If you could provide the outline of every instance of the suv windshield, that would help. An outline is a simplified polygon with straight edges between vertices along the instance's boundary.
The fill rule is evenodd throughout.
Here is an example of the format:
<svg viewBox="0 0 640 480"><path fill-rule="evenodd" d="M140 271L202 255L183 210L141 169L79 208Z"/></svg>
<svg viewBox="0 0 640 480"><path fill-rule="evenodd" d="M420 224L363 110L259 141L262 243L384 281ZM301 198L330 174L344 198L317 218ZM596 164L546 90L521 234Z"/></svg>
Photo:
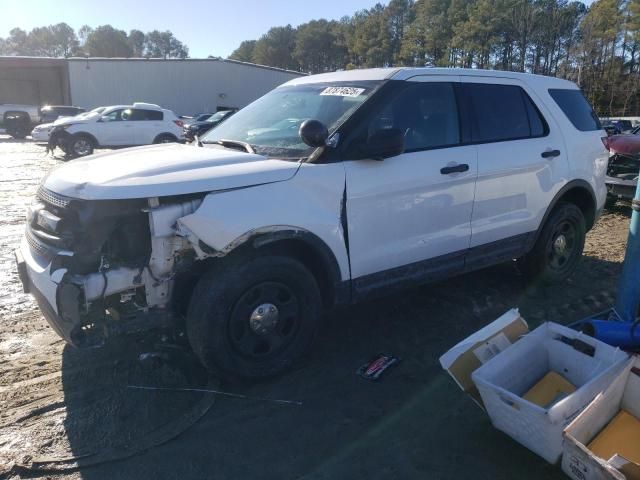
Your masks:
<svg viewBox="0 0 640 480"><path fill-rule="evenodd" d="M283 159L297 159L310 155L314 148L308 146L303 142L298 133L299 126L304 120L315 119L324 123L331 134L361 105L366 101L381 82L365 82L308 84L279 87L244 108L204 136L202 143L214 143L221 140L230 140L244 142L250 145L256 153Z"/></svg>

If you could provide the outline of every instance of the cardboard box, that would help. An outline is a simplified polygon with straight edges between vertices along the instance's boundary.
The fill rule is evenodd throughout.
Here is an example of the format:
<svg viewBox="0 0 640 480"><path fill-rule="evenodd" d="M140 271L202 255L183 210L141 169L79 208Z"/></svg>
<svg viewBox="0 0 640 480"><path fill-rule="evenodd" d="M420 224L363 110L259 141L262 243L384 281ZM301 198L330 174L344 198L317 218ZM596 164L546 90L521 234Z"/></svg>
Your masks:
<svg viewBox="0 0 640 480"><path fill-rule="evenodd" d="M466 393L484 410L481 397L471 377L475 370L529 332L528 324L519 314L518 309L513 309L457 344L439 358L441 366L447 371L462 390Z"/></svg>
<svg viewBox="0 0 640 480"><path fill-rule="evenodd" d="M635 357L628 362L627 366L604 392L597 397L564 431L562 470L570 477L577 480L640 480L640 404L640 359Z"/></svg>
<svg viewBox="0 0 640 480"><path fill-rule="evenodd" d="M485 408L494 426L551 463L557 463L562 453L562 431L598 394L606 389L628 361L628 355L620 350L576 331L548 321L530 333L517 309L508 312L492 323L458 344L442 356L440 362L456 381L460 387ZM523 398L549 372L560 374L574 386L575 390L546 408Z"/></svg>

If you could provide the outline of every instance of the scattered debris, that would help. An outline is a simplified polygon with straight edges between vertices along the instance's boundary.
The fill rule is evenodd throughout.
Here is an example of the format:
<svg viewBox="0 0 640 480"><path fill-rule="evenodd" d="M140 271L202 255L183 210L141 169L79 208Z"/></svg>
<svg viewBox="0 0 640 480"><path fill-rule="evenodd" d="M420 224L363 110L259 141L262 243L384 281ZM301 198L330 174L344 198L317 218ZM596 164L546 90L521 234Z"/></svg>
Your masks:
<svg viewBox="0 0 640 480"><path fill-rule="evenodd" d="M360 376L368 380L378 380L385 370L398 363L401 359L392 355L382 354L378 354L378 355L359 368L356 373Z"/></svg>
<svg viewBox="0 0 640 480"><path fill-rule="evenodd" d="M299 405L304 404L300 401L275 399L260 397L253 397L241 394L226 392L218 390L197 388L175 388L161 387L145 386L129 385L128 388L133 389L162 391L185 392L189 392L210 393L242 399L263 401L286 404Z"/></svg>

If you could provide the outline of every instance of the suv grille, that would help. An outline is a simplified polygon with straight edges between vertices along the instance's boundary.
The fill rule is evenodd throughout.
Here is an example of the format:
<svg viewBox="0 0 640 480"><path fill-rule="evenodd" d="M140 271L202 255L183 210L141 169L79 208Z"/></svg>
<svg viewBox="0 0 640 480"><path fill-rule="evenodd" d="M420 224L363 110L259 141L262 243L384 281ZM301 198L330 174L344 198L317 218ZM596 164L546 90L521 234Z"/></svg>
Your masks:
<svg viewBox="0 0 640 480"><path fill-rule="evenodd" d="M40 186L37 193L37 197L44 202L57 207L62 208L66 208L69 204L71 200L70 198L66 197L50 191L42 186Z"/></svg>
<svg viewBox="0 0 640 480"><path fill-rule="evenodd" d="M55 250L45 244L34 235L31 230L29 225L26 230L26 238L27 242L32 250L42 257L48 259L46 260L51 260L55 254Z"/></svg>

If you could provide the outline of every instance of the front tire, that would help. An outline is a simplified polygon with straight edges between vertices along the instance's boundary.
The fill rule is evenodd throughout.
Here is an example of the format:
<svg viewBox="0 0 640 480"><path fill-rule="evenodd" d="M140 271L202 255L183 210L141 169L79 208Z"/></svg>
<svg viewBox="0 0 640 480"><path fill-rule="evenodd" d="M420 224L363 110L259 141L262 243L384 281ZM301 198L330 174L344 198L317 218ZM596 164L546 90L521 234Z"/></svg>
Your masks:
<svg viewBox="0 0 640 480"><path fill-rule="evenodd" d="M187 316L187 334L193 350L207 369L228 378L260 379L282 373L304 354L312 344L320 324L321 298L316 280L303 264L292 258L274 255L261 257L236 259L212 269L201 278L193 293Z"/></svg>
<svg viewBox="0 0 640 480"><path fill-rule="evenodd" d="M74 158L86 156L90 155L93 153L95 146L93 139L89 136L80 134L81 135L74 135L70 140L67 149L67 153L71 155Z"/></svg>
<svg viewBox="0 0 640 480"><path fill-rule="evenodd" d="M532 280L548 284L557 283L564 281L573 274L582 256L586 234L586 223L583 213L575 204L564 202L559 202L550 215L545 224L533 248L520 262L523 272Z"/></svg>

